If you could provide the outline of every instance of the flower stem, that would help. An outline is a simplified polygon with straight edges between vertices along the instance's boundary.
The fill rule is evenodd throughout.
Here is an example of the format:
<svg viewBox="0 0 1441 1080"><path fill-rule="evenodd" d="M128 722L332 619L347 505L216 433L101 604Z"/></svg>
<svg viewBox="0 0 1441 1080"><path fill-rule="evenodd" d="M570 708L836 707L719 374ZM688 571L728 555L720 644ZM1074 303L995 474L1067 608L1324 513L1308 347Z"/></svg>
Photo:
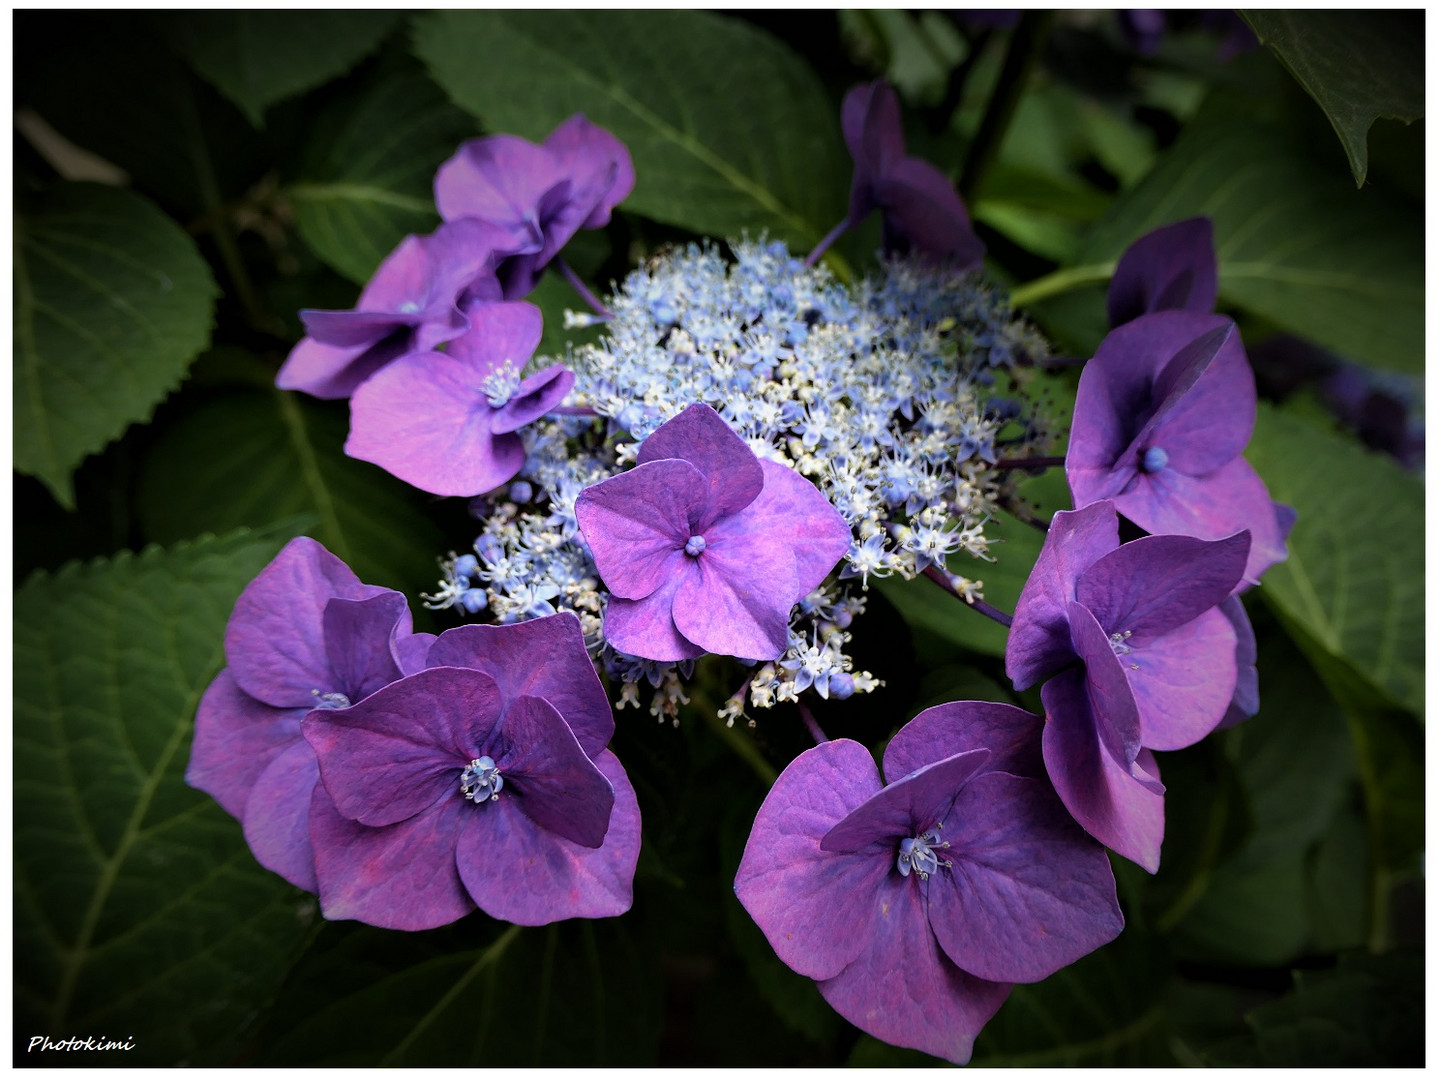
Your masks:
<svg viewBox="0 0 1441 1080"><path fill-rule="evenodd" d="M595 297L576 273L562 257L557 256L552 264L598 316L604 319L610 319L615 316Z"/></svg>
<svg viewBox="0 0 1441 1080"><path fill-rule="evenodd" d="M967 605L997 622L1008 629L1012 624L1012 617L982 600L967 598L953 587L948 576L935 566L927 566L923 572L926 577L936 583L951 595L959 599Z"/></svg>
<svg viewBox="0 0 1441 1080"><path fill-rule="evenodd" d="M1092 284L1108 282L1114 273L1115 262L1105 262L1062 268L1028 283L1018 286L1011 291L1011 302L1014 307L1024 307L1055 295Z"/></svg>
<svg viewBox="0 0 1441 1080"><path fill-rule="evenodd" d="M804 702L797 700L796 705L803 722L818 746L830 741L818 724Z"/></svg>
<svg viewBox="0 0 1441 1080"><path fill-rule="evenodd" d="M839 237L845 232L849 222L849 218L843 220L824 236L804 261L805 267L812 267Z"/></svg>
<svg viewBox="0 0 1441 1080"><path fill-rule="evenodd" d="M961 197L970 205L984 177L994 162L1014 115L1055 13L1047 11L1028 10L1022 16L1011 38L1005 60L979 128L968 149L959 186Z"/></svg>

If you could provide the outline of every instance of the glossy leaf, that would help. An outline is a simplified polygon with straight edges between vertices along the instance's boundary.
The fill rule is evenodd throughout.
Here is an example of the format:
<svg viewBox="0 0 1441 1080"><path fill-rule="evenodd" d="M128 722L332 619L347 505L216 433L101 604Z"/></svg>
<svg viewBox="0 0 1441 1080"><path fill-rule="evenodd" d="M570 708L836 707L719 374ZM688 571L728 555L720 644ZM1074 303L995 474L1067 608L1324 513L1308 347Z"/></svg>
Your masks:
<svg viewBox="0 0 1441 1080"><path fill-rule="evenodd" d="M1344 146L1358 188L1365 182L1368 165L1367 135L1374 121L1381 116L1411 122L1424 115L1424 18L1417 12L1370 10L1247 10L1242 13L1257 35L1323 109Z"/></svg>
<svg viewBox="0 0 1441 1080"><path fill-rule="evenodd" d="M427 234L440 223L432 192L434 172L476 128L473 119L453 106L421 70L392 71L367 87L362 93L339 102L315 120L311 147L299 181L285 189L295 208L296 226L305 242L330 266L357 283L365 283L382 259L408 234Z"/></svg>
<svg viewBox="0 0 1441 1080"><path fill-rule="evenodd" d="M253 861L237 824L213 800L183 783L194 715L201 694L223 662L222 632L236 596L281 546L279 538L242 534L81 565L31 578L15 595L15 995L17 1034L90 1035L133 1041L134 1050L85 1057L88 1062L124 1065L226 1064L233 1061L257 1010L268 1001L317 912L311 900Z"/></svg>
<svg viewBox="0 0 1441 1080"><path fill-rule="evenodd" d="M1118 198L1111 212L1094 228L1077 257L1079 264L1102 263L1117 258L1130 243L1156 227L1197 215L1208 214L1214 221L1222 306L1232 305L1338 353L1372 366L1419 372L1423 366L1423 232L1418 215L1379 190L1356 191L1344 178L1331 175L1296 150L1281 133L1232 115L1199 120L1189 127L1144 180Z"/></svg>
<svg viewBox="0 0 1441 1080"><path fill-rule="evenodd" d="M172 42L196 71L238 105L256 127L263 126L265 110L271 105L336 77L374 50L402 16L399 12L379 10L329 10L299 11L281 10L190 11L166 20Z"/></svg>
<svg viewBox="0 0 1441 1080"><path fill-rule="evenodd" d="M15 468L40 478L64 507L73 507L72 471L81 460L119 436L130 423L147 420L158 403L178 384L191 361L208 343L217 288L192 239L147 200L124 190L92 184L60 184L33 208L24 208L14 216L14 364L13 371Z"/></svg>
<svg viewBox="0 0 1441 1080"><path fill-rule="evenodd" d="M489 130L515 133L538 142L575 111L612 132L627 145L636 168L636 188L621 208L719 238L764 230L804 251L844 216L849 160L841 143L838 111L809 67L768 34L735 19L699 11L447 11L425 15L416 21L416 50L455 102L480 118Z"/></svg>

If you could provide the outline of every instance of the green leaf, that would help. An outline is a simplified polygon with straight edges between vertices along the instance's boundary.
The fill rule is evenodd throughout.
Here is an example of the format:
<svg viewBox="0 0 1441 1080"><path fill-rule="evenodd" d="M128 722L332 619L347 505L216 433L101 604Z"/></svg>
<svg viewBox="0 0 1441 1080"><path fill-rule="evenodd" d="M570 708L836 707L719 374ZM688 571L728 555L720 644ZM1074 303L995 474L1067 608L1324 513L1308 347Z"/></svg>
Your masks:
<svg viewBox="0 0 1441 1080"><path fill-rule="evenodd" d="M1146 178L1121 196L1083 244L1078 263L1102 263L1116 258L1140 236L1164 224L1204 213L1214 220L1221 300L1333 351L1372 366L1415 372L1423 370L1423 231L1418 213L1379 190L1355 191L1344 178L1332 176L1293 147L1282 132L1247 122L1243 116L1213 116L1194 121Z"/></svg>
<svg viewBox="0 0 1441 1080"><path fill-rule="evenodd" d="M143 463L138 494L138 515L148 537L163 543L204 530L264 525L301 516L319 518L313 535L368 583L395 588L412 596L434 588L438 575L435 558L466 536L446 537L422 510L428 500L371 464L350 459L342 453L348 422L343 405L315 402L303 395L271 389L236 387L188 411L159 435Z"/></svg>
<svg viewBox="0 0 1441 1080"><path fill-rule="evenodd" d="M635 166L636 186L624 209L698 232L723 237L764 230L804 251L843 217L851 166L841 143L837 111L807 64L771 36L738 20L699 11L447 11L424 15L416 21L416 51L457 104L481 118L489 129L539 140L577 110L627 143Z"/></svg>
<svg viewBox="0 0 1441 1080"><path fill-rule="evenodd" d="M1245 10L1242 14L1260 39L1323 109L1344 146L1358 188L1364 183L1368 168L1367 135L1375 119L1384 117L1410 122L1424 116L1424 20L1421 12L1364 10L1354 11Z"/></svg>
<svg viewBox="0 0 1441 1080"><path fill-rule="evenodd" d="M237 534L222 540L206 539L165 552L156 548L32 577L15 595L14 860L16 1033L102 1036L134 1042L135 1050L85 1058L116 1065L230 1064L256 1012L273 993L316 912L313 902L253 861L236 823L208 797L184 785L193 717L201 694L223 662L223 630L236 597L281 546L276 538Z"/></svg>
<svg viewBox="0 0 1441 1080"><path fill-rule="evenodd" d="M1247 456L1267 482L1272 498L1295 507L1299 518L1289 541L1289 559L1269 570L1260 591L1288 619L1304 628L1326 655L1344 663L1357 676L1418 715L1424 706L1425 581L1423 489L1421 483L1386 457L1365 450L1345 436L1321 430L1282 411L1263 406Z"/></svg>
<svg viewBox="0 0 1441 1080"><path fill-rule="evenodd" d="M431 191L435 172L467 136L474 134L474 120L451 105L423 71L407 70L388 73L358 95L347 97L316 118L310 151L298 182L285 189L294 206L296 225L304 241L330 266L359 284L367 281L381 260L409 234L429 233L440 222Z"/></svg>
<svg viewBox="0 0 1441 1080"><path fill-rule="evenodd" d="M74 506L72 471L81 460L120 435L130 423L148 419L157 404L178 384L190 362L208 343L217 288L193 241L173 222L144 198L123 190L90 184L59 184L32 209L23 209L14 216L14 367L12 372L15 468L40 478L65 508Z"/></svg>
<svg viewBox="0 0 1441 1080"><path fill-rule="evenodd" d="M195 11L169 17L170 39L196 72L236 103L257 128L263 125L265 110L273 104L339 76L379 46L403 15L399 12L376 10L302 10Z"/></svg>
<svg viewBox="0 0 1441 1080"><path fill-rule="evenodd" d="M634 1066L652 1065L660 1026L659 981L650 973L653 963L626 919L572 920L537 928L504 925L477 914L438 930L407 934L351 924L330 924L294 969L269 1015L261 1064L294 1066L400 1065L413 1067Z"/></svg>

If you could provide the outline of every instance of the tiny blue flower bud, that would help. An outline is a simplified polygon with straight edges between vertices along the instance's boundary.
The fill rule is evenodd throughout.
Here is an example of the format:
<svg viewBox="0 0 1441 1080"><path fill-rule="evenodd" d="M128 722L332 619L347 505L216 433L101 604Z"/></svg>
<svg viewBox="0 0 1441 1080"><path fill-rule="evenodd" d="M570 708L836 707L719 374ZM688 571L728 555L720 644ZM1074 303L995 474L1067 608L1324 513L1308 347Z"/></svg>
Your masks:
<svg viewBox="0 0 1441 1080"><path fill-rule="evenodd" d="M854 679L851 674L842 672L832 675L829 680L829 697L839 700L844 700L853 695L855 687Z"/></svg>
<svg viewBox="0 0 1441 1080"><path fill-rule="evenodd" d="M477 614L487 606L487 600L485 590L478 588L470 588L460 595L459 604L469 614Z"/></svg>
<svg viewBox="0 0 1441 1080"><path fill-rule="evenodd" d="M704 537L700 535L693 535L687 541L684 548L686 554L692 557L697 557L706 549L706 542Z"/></svg>
<svg viewBox="0 0 1441 1080"><path fill-rule="evenodd" d="M456 558L453 569L456 578L468 581L479 576L480 570L478 561L474 555L467 554Z"/></svg>
<svg viewBox="0 0 1441 1080"><path fill-rule="evenodd" d="M525 503L531 501L533 494L532 484L524 480L517 480L510 485L508 495L511 501L518 503Z"/></svg>
<svg viewBox="0 0 1441 1080"><path fill-rule="evenodd" d="M1142 470L1148 473L1153 473L1165 468L1169 461L1169 456L1163 448L1154 446L1144 450L1141 464Z"/></svg>

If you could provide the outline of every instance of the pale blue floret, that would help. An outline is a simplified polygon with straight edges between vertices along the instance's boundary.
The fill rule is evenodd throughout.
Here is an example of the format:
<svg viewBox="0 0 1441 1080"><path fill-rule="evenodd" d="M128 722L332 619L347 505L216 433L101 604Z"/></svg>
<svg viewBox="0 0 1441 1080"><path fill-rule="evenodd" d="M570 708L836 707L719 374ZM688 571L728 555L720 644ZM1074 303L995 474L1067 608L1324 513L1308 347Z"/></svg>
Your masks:
<svg viewBox="0 0 1441 1080"><path fill-rule="evenodd" d="M908 876L914 871L921 880L925 880L942 866L950 866L949 861L942 863L932 849L949 847L949 843L940 841L939 825L922 833L919 837L903 839L900 844L897 862L897 867L902 876Z"/></svg>
<svg viewBox="0 0 1441 1080"><path fill-rule="evenodd" d="M482 756L473 760L462 770L460 778L460 790L467 800L480 804L489 801L497 801L504 784L503 778L494 760L488 756Z"/></svg>

